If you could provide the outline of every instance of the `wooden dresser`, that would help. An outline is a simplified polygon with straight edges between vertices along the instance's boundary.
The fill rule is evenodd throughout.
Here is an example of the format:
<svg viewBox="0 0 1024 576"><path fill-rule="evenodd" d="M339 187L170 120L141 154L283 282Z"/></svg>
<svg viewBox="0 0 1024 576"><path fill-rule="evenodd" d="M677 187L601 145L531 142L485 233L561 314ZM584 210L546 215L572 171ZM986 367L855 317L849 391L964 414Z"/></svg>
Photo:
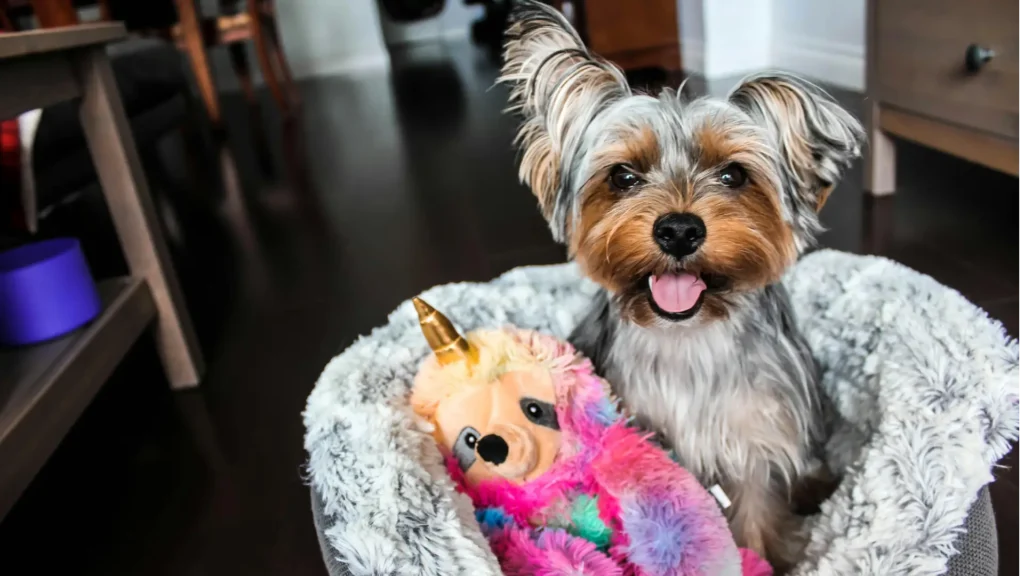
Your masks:
<svg viewBox="0 0 1024 576"><path fill-rule="evenodd" d="M573 4L582 6L582 32L585 40L591 49L626 70L645 68L661 68L668 71L683 70L679 41L676 0L584 0Z"/></svg>
<svg viewBox="0 0 1024 576"><path fill-rule="evenodd" d="M892 137L906 139L1008 173L1018 176L1019 100L1018 23L1019 5L1017 0L869 0L866 25L869 145L865 157L865 186L870 193L885 194L894 192L897 161Z"/></svg>

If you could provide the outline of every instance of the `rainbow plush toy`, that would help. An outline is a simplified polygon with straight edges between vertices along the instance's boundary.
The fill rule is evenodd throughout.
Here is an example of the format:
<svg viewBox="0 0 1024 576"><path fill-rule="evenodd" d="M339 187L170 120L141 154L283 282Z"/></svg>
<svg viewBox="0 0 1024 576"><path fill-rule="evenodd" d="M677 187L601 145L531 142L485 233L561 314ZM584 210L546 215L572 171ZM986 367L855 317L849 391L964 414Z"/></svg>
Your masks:
<svg viewBox="0 0 1024 576"><path fill-rule="evenodd" d="M621 415L606 382L594 374L592 365L567 343L533 331L516 329L478 330L463 338L446 318L420 299L414 299L425 337L434 351L417 373L410 402L416 413L430 423L454 480L473 500L481 526L506 575L541 576L577 574L598 576L711 575L770 576L768 564L749 551L737 549L716 501L695 479Z"/></svg>

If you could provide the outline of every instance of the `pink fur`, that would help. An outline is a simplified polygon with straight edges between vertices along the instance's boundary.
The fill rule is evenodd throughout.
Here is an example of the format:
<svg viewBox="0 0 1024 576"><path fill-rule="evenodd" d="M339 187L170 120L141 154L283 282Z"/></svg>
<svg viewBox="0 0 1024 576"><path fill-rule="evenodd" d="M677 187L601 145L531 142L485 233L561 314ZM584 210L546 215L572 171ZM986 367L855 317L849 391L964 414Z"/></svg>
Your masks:
<svg viewBox="0 0 1024 576"><path fill-rule="evenodd" d="M457 464L450 458L448 468L478 509L501 509L510 523L485 530L506 574L616 576L678 575L689 576L720 573L737 558L727 552L736 548L723 515L715 502L695 478L673 462L666 453L617 414L604 382L595 375L589 361L578 356L570 345L549 336L522 330L508 329L508 335L527 346L535 357L552 371L563 444L555 464L540 477L521 485L501 479L484 481L475 487L465 485ZM571 503L579 495L597 496L598 514L613 534L606 554L589 541L546 525L564 523ZM771 572L766 563L748 551L741 552L744 576L768 576Z"/></svg>

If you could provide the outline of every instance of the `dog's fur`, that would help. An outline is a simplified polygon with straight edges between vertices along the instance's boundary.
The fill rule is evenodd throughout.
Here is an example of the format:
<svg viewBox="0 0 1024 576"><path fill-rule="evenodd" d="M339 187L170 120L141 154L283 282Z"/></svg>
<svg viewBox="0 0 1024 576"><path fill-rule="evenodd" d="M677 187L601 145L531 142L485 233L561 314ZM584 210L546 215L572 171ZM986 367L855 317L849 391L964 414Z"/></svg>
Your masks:
<svg viewBox="0 0 1024 576"><path fill-rule="evenodd" d="M536 196L556 240L565 243L582 270L604 288L571 341L595 362L639 421L660 434L685 465L708 485L720 483L734 502L727 512L737 542L765 554L778 569L791 565L802 548L791 506L793 494L805 479L818 473L830 405L819 389L815 363L795 326L787 293L778 282L784 271L811 245L821 228L817 214L843 171L858 154L864 135L856 120L818 88L786 74L762 74L746 79L724 100L683 100L678 90L656 96L632 93L620 69L590 53L565 19L553 9L530 1L516 3L508 33L502 81L511 87L511 109L524 116L517 141L522 151L520 176ZM691 318L671 318L652 307L647 277L676 272L698 275L709 285ZM661 251L652 234L655 220L668 213L696 214L706 225L706 239L695 253L678 259ZM718 180L726 166L738 166L747 174L744 185L731 189ZM628 191L614 186L611 174L625 166L641 183Z"/></svg>

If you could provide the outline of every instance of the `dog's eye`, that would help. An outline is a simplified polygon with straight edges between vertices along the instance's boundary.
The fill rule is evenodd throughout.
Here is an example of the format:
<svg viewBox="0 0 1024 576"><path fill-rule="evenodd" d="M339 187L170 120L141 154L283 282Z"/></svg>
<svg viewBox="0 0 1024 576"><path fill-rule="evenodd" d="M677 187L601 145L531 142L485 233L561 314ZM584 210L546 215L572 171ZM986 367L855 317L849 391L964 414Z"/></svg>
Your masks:
<svg viewBox="0 0 1024 576"><path fill-rule="evenodd" d="M747 174L743 167L736 163L731 163L724 168L719 172L718 179L721 184L730 188L739 188L747 182Z"/></svg>
<svg viewBox="0 0 1024 576"><path fill-rule="evenodd" d="M641 178L624 165L618 165L613 168L610 175L609 179L611 186L620 191L624 191L629 190L642 183Z"/></svg>

